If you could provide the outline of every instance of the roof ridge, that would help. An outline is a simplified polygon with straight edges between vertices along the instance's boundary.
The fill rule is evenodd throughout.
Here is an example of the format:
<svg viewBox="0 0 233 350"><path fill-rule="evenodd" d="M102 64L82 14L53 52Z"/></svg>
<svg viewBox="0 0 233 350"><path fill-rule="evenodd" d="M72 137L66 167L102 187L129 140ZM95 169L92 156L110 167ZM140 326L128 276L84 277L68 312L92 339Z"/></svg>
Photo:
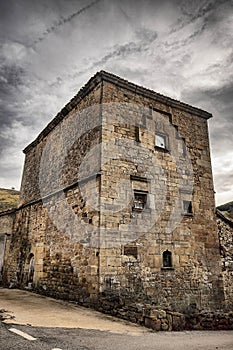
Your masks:
<svg viewBox="0 0 233 350"><path fill-rule="evenodd" d="M153 90L137 84L127 80L114 74L104 70L102 70L98 72L97 71L96 75L100 74L102 76L106 78L106 77L110 77L114 79L116 79L125 83L128 85L135 86L138 90L138 88L153 94L157 96L159 96L167 101L167 103L170 101L174 102L182 106L186 106L190 108L195 111L199 111L206 115L208 117L205 119L208 119L212 117L212 114L200 108L181 101L168 96L164 95ZM93 78L95 77L94 75Z"/></svg>

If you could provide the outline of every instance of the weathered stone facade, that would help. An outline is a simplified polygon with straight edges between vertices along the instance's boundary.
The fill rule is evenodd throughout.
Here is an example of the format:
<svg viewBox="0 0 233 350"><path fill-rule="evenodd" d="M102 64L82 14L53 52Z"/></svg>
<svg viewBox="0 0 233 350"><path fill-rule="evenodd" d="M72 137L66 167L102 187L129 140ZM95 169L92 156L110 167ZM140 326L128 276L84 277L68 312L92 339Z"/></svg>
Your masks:
<svg viewBox="0 0 233 350"><path fill-rule="evenodd" d="M3 275L5 285L30 286L44 294L74 301L139 322L149 324L158 310L167 310L163 319L177 318L180 314L190 314L190 310L211 312L226 308L224 288L222 270L217 227L209 146L207 120L211 117L209 113L161 95L126 81L111 74L101 71L94 76L39 135L37 139L24 150L26 155L19 208L16 212L11 237L7 243ZM172 327L169 321L158 321L161 329L166 330Z"/></svg>
<svg viewBox="0 0 233 350"><path fill-rule="evenodd" d="M222 261L222 270L224 283L225 301L226 305L229 310L233 310L233 221L226 217L221 211L217 210L217 220L219 235L220 250Z"/></svg>
<svg viewBox="0 0 233 350"><path fill-rule="evenodd" d="M7 258L8 255L7 250L8 252L7 242L9 242L10 241L6 238L11 236L13 223L15 216L15 211L16 210L12 209L4 212L0 213L0 285L2 282L2 277L4 258L4 254Z"/></svg>

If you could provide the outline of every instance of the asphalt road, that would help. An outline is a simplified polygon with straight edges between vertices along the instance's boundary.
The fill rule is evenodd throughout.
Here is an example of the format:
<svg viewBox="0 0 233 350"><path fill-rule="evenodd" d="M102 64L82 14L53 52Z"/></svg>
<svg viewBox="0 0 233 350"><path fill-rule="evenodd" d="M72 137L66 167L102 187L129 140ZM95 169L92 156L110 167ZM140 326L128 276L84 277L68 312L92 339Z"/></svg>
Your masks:
<svg viewBox="0 0 233 350"><path fill-rule="evenodd" d="M146 328L142 327L108 316L102 314L95 311L50 298L44 297L24 291L14 290L0 289L0 310L4 309L9 312L1 314L9 318L5 321L0 323L0 350L216 350L233 350L233 331L219 331L215 332L211 331L163 332L153 332ZM18 334L19 330L24 333Z"/></svg>
<svg viewBox="0 0 233 350"><path fill-rule="evenodd" d="M26 326L4 324L0 324L0 349L3 350L75 350L164 350L200 350L212 350L216 349L221 350L233 350L233 331L207 332L176 332L146 333L139 335L118 334L110 332L93 330L81 329L57 328L45 328ZM25 332L36 339L34 340L28 340L10 331L13 328Z"/></svg>

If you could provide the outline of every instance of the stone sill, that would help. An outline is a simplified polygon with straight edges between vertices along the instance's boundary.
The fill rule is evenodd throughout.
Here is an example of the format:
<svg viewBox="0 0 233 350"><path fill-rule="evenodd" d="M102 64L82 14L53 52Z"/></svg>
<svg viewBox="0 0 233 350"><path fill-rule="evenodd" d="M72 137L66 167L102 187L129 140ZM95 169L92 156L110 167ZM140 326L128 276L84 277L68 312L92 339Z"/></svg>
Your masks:
<svg viewBox="0 0 233 350"><path fill-rule="evenodd" d="M142 209L136 208L136 210L133 206L132 210L132 214L135 213L133 214L147 213L151 213L151 209L150 208L146 208Z"/></svg>
<svg viewBox="0 0 233 350"><path fill-rule="evenodd" d="M155 148L155 150L161 151L165 153L170 153L170 150L169 149L157 146L153 147Z"/></svg>
<svg viewBox="0 0 233 350"><path fill-rule="evenodd" d="M175 270L175 268L173 267L161 267L161 270Z"/></svg>
<svg viewBox="0 0 233 350"><path fill-rule="evenodd" d="M194 217L194 214L192 213L185 213L185 212L181 214L182 216L187 217Z"/></svg>

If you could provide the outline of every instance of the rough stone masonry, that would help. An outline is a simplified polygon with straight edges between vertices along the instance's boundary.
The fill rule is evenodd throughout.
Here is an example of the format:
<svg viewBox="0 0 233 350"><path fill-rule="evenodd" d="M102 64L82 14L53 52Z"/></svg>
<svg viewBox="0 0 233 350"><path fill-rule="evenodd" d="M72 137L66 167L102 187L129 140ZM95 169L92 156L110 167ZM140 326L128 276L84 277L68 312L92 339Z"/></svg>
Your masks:
<svg viewBox="0 0 233 350"><path fill-rule="evenodd" d="M192 328L208 328L205 324L218 324L218 318L223 328L230 328L233 323L233 314L223 314L232 308L232 275L223 276L216 217L207 123L212 114L136 85L107 72L102 71L97 73L59 113L24 151L25 161L19 206L14 212L1 214L0 221L8 222L2 278L4 285L31 288L43 294L73 301L161 330Z"/></svg>

